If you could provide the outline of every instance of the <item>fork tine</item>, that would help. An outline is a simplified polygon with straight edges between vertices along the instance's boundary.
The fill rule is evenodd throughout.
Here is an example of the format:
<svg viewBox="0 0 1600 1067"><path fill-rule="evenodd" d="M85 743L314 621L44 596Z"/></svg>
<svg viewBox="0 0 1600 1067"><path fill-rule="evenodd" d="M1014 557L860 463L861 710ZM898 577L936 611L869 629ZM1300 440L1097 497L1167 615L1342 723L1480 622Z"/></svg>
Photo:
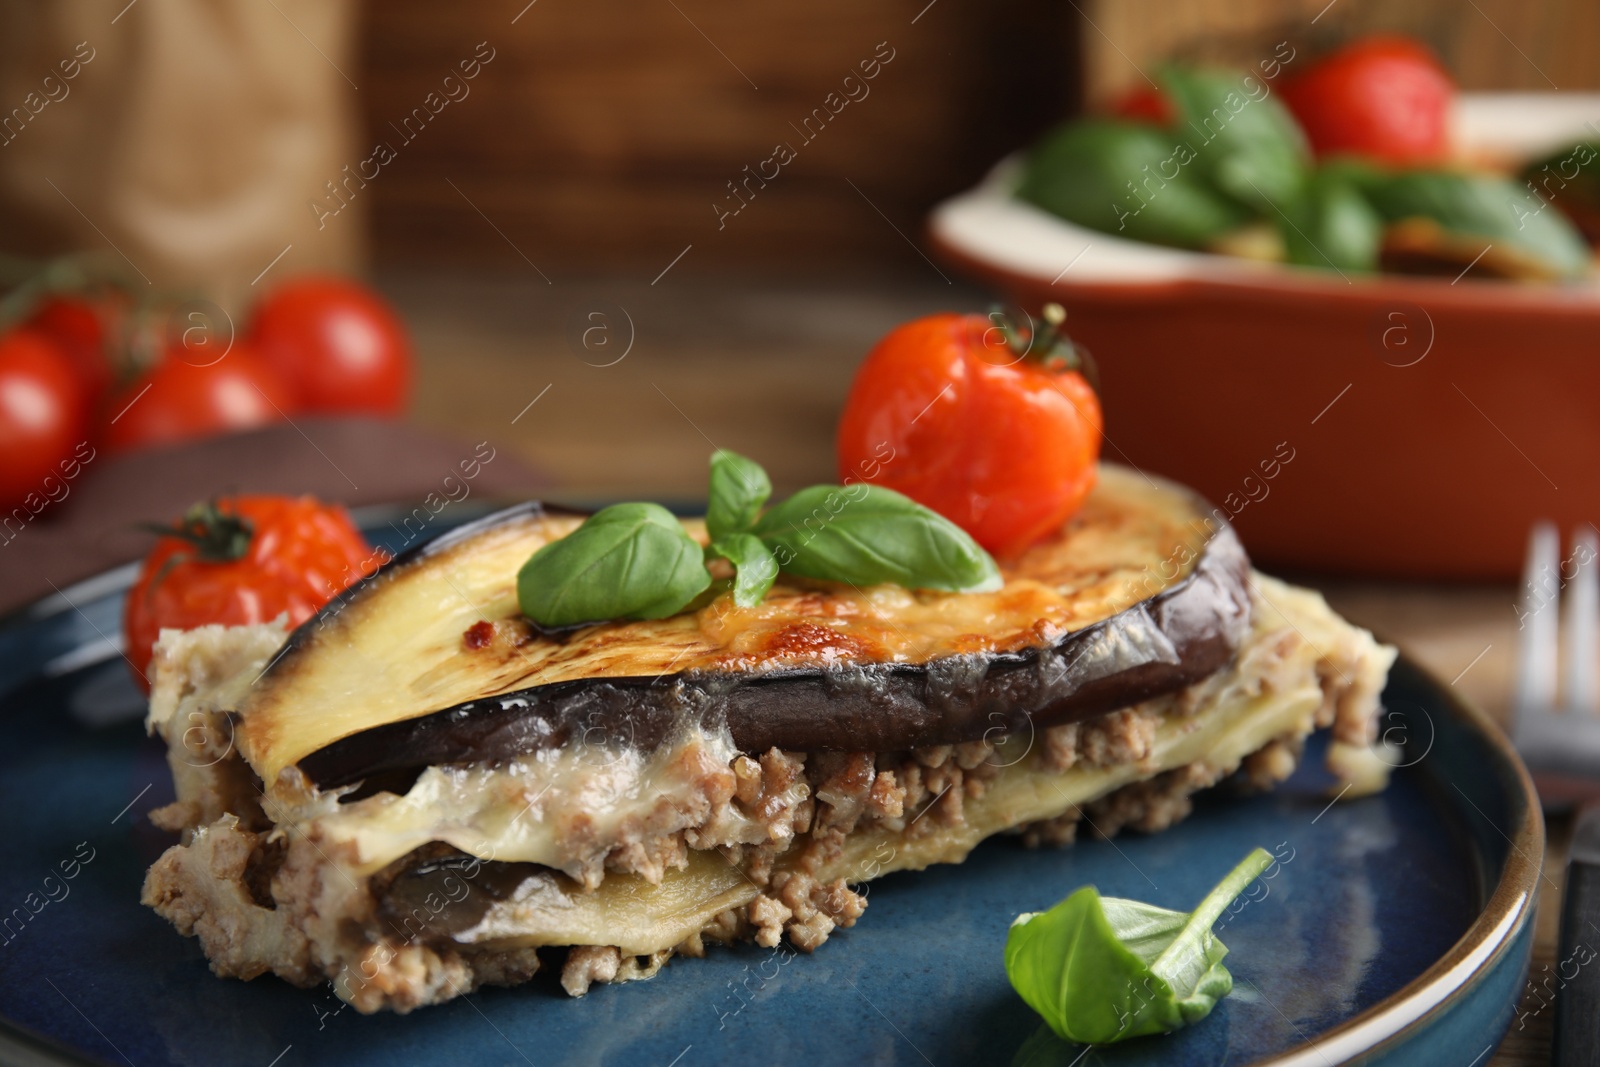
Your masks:
<svg viewBox="0 0 1600 1067"><path fill-rule="evenodd" d="M1562 655L1565 661L1565 706L1574 712L1594 713L1600 706L1600 682L1597 678L1596 656L1597 640L1600 636L1600 573L1597 569L1597 534L1594 526L1586 525L1575 531L1572 552L1576 572L1569 585L1562 625Z"/></svg>
<svg viewBox="0 0 1600 1067"><path fill-rule="evenodd" d="M1556 609L1559 593L1555 578L1559 564L1560 543L1557 528L1551 522L1540 522L1532 529L1524 573L1520 610L1521 628L1513 702L1514 728L1521 729L1534 719L1548 716L1555 705L1558 665L1558 622Z"/></svg>

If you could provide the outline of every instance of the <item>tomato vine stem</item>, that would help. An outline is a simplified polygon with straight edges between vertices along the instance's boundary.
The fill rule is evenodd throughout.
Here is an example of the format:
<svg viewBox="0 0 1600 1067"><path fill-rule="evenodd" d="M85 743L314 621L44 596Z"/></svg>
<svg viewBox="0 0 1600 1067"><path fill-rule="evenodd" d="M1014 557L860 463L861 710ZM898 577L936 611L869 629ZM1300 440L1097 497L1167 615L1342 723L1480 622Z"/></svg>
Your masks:
<svg viewBox="0 0 1600 1067"><path fill-rule="evenodd" d="M1044 305L1040 314L1043 324L1036 327L1030 323L1027 329L1019 328L1010 315L997 305L991 309L990 318L1001 332L1010 351L1020 360L1033 363L1050 370L1080 372L1096 394L1100 392L1098 369L1088 350L1074 341L1062 330L1068 314L1060 304L1051 302Z"/></svg>

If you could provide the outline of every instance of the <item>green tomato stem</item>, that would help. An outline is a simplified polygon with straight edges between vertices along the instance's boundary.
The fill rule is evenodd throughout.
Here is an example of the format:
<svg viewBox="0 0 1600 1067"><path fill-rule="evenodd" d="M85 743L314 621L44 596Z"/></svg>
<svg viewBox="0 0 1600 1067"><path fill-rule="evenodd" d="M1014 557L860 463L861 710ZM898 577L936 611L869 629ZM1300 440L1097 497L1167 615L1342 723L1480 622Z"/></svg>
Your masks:
<svg viewBox="0 0 1600 1067"><path fill-rule="evenodd" d="M1274 862L1273 856L1258 846L1219 882L1197 906L1175 938L1151 964L1151 972L1171 984L1177 972L1179 962L1191 957L1204 946L1205 939L1211 936L1211 929L1224 910Z"/></svg>
<svg viewBox="0 0 1600 1067"><path fill-rule="evenodd" d="M1067 370L1081 373L1095 392L1099 393L1099 380L1097 367L1087 350L1075 344L1063 329L1067 314L1062 306L1052 302L1044 305L1040 317L1041 321L1026 332L1019 330L998 305L991 308L990 317L1002 332L1008 348L1022 361L1053 370Z"/></svg>

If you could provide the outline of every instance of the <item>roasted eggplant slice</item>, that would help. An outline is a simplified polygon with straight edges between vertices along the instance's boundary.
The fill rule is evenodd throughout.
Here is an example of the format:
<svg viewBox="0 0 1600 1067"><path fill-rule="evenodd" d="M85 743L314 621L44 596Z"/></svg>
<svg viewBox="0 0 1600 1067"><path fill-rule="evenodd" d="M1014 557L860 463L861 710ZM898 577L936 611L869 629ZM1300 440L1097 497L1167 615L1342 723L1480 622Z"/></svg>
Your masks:
<svg viewBox="0 0 1600 1067"><path fill-rule="evenodd" d="M992 594L941 594L782 579L759 606L741 610L725 597L694 613L663 620L599 624L559 638L536 633L517 611L514 575L533 550L576 527L579 517L529 505L498 514L396 561L298 628L239 708L241 749L268 782L294 763L322 788L424 766L506 758L562 743L592 729L652 747L686 721L728 728L739 750L893 750L963 741L1017 729L1031 716L1039 726L1086 717L1188 686L1226 665L1249 626L1248 562L1228 524L1194 494L1109 465L1087 506L1059 535L1003 566L1005 586Z"/></svg>

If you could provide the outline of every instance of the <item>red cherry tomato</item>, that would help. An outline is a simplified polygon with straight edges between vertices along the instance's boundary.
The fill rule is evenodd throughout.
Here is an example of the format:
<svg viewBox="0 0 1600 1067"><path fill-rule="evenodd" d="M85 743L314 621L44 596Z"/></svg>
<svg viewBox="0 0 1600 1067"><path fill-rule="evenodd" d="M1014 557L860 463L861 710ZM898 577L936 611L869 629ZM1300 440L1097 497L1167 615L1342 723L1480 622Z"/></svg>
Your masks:
<svg viewBox="0 0 1600 1067"><path fill-rule="evenodd" d="M112 398L105 410L110 421L104 432L108 447L119 450L180 441L270 424L282 420L295 410L294 398L278 373L244 345L237 343L223 358L201 367L183 358L188 352L177 344L170 348L161 362Z"/></svg>
<svg viewBox="0 0 1600 1067"><path fill-rule="evenodd" d="M0 336L0 509L7 512L21 504L36 513L53 497L51 478L61 479L78 446L85 444L88 421L72 363L51 340L25 327Z"/></svg>
<svg viewBox="0 0 1600 1067"><path fill-rule="evenodd" d="M1176 112L1170 99L1163 91L1146 83L1135 86L1113 102L1108 110L1114 116L1130 120L1149 122L1163 127L1171 125L1176 119Z"/></svg>
<svg viewBox="0 0 1600 1067"><path fill-rule="evenodd" d="M1402 37L1378 36L1365 38L1329 55L1284 87L1285 102L1304 129L1317 157L1350 153L1400 165L1436 162L1446 158L1450 150L1450 118L1456 87L1430 52L1419 43Z"/></svg>
<svg viewBox="0 0 1600 1067"><path fill-rule="evenodd" d="M318 412L357 412L390 415L400 413L408 398L412 373L411 345L405 328L390 306L369 289L356 283L334 278L303 278L284 285L272 292L257 308L250 329L250 340L267 361L280 370L295 390L303 410Z"/></svg>
<svg viewBox="0 0 1600 1067"><path fill-rule="evenodd" d="M841 481L870 481L896 490L953 520L996 556L1011 556L1058 529L1079 507L1093 485L1101 435L1101 412L1097 397L1082 374L1048 358L1052 347L1042 339L1028 358L1018 357L991 319L976 315L938 314L902 325L881 340L858 370L843 412L838 438Z"/></svg>
<svg viewBox="0 0 1600 1067"><path fill-rule="evenodd" d="M83 396L91 409L99 404L113 385L113 369L107 353L107 317L113 310L103 301L98 304L82 297L64 295L45 298L25 325L52 339L71 362Z"/></svg>
<svg viewBox="0 0 1600 1067"><path fill-rule="evenodd" d="M147 690L151 650L162 628L190 629L209 624L242 625L269 621L286 612L289 626L299 625L355 580L372 571L387 556L370 548L342 506L323 504L309 497L245 495L193 507L174 527L174 535L161 538L146 557L125 603L124 622L128 659Z"/></svg>

